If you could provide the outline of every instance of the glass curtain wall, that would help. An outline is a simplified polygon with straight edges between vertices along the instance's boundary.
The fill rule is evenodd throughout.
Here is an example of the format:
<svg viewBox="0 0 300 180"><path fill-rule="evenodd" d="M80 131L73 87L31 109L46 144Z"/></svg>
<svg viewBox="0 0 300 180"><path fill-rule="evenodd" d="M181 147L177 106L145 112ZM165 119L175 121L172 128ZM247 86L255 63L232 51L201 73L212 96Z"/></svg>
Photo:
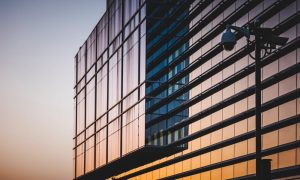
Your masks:
<svg viewBox="0 0 300 180"><path fill-rule="evenodd" d="M170 6L171 2L167 0L160 2L160 5L148 3L147 13L149 14L147 24L147 38L146 51L147 55L146 66L147 71L146 76L147 81L146 90L147 97L146 102L146 143L149 145L158 145L163 146L182 138L188 133L187 127L168 134L160 133L168 127L170 127L179 122L188 116L188 110L184 110L177 113L170 117L165 116L170 111L182 104L189 98L189 92L185 93L175 99L169 100L164 104L161 103L169 98L175 92L183 86L188 83L189 79L188 75L178 79L175 83L164 86L172 79L183 69L189 65L189 61L187 57L180 63L173 66L173 61L179 57L188 47L190 43L186 42L177 47L176 49L172 48L173 44L181 38L188 32L189 28L188 26L182 26L180 31L171 34L172 30L177 26L187 14L187 10L174 14L176 8L167 8ZM164 11L156 11L158 6L164 7ZM173 7L181 3L184 1L176 1ZM164 26L165 20L168 18L170 23ZM161 60L157 63L153 61L157 59ZM171 37L172 38L167 39L166 37Z"/></svg>
<svg viewBox="0 0 300 180"><path fill-rule="evenodd" d="M299 146L300 134L300 126L299 121L300 109L299 90L300 84L299 59L300 55L299 46L300 25L298 19L300 8L300 1L282 1L278 0L250 1L228 1L224 0L204 1L186 1L171 8L169 18L162 11L166 12L167 7L162 4L149 4L147 11L148 16L164 16L156 21L149 18L147 30L147 95L152 97L146 101L146 117L146 124L152 125L147 129L146 138L146 144L161 144L162 140L158 140L161 134L169 134L184 127L188 129L188 133L185 137L189 139L185 150L176 154L139 167L128 172L118 175L115 179L154 179L219 180L236 178L255 174L255 101L255 94L254 60L249 57L245 38L239 38L233 51L224 51L219 43L227 23L237 26L243 26L259 17L263 27L269 27L278 35L289 38L288 43L278 51L282 54L276 57L274 53L262 60L262 105L263 109L262 118L263 133L262 137L263 159L271 159L271 169L283 172L286 177L291 169L299 167L300 163L300 150ZM182 12L182 17L178 21L189 26L188 30L184 32L182 26L171 26L170 17L175 17L176 13ZM173 124L161 125L160 120L169 122L168 117L184 111L189 111ZM182 34L167 47L174 37L168 34L179 34L183 30ZM171 54L180 49L177 58L169 60ZM169 107L170 102L174 103L175 108ZM176 100L181 97L183 102ZM161 32L157 29L167 29ZM153 119L157 122L150 123ZM180 65L182 68L174 68ZM185 13L184 9L189 12Z"/></svg>
<svg viewBox="0 0 300 180"><path fill-rule="evenodd" d="M300 32L299 17L300 5L299 1L267 0L256 1L242 0L152 0L145 2L145 0L110 0L107 10L87 40L82 46L75 57L76 81L74 89L75 120L74 145L74 179L117 160L145 146L168 147L181 147L182 151L115 176L114 179L176 179L219 180L253 176L255 172L255 92L254 61L248 54L254 50L252 45L248 46L245 38L237 38L237 43L233 51L225 52L219 43L226 24L245 26L259 17L263 27L270 27L275 34L290 38L286 45L262 59L262 133L263 159L271 159L271 169L286 175L295 169L299 169L300 161L300 64L299 38Z"/></svg>
<svg viewBox="0 0 300 180"><path fill-rule="evenodd" d="M74 178L80 177L87 173L114 161L145 145L145 66L146 56L145 52L146 42L145 36L146 32L146 26L145 15L146 8L143 0L115 0L110 2L106 12L79 51L75 58L75 77L76 81L74 89L75 91L75 110L76 116L75 121L74 144Z"/></svg>

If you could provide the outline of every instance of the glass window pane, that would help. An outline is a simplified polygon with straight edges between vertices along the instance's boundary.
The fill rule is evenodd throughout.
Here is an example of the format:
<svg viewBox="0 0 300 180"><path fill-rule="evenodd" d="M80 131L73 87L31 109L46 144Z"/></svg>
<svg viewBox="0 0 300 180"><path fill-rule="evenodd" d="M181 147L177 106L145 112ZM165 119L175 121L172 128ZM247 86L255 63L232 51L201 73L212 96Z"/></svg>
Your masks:
<svg viewBox="0 0 300 180"><path fill-rule="evenodd" d="M296 139L296 125L292 125L281 129L279 129L279 143L280 145L283 144L295 141Z"/></svg>
<svg viewBox="0 0 300 180"><path fill-rule="evenodd" d="M86 70L85 62L86 60L85 56L86 57L85 55L86 51L86 43L82 45L78 53L77 62L77 78L78 82L85 74Z"/></svg>
<svg viewBox="0 0 300 180"><path fill-rule="evenodd" d="M120 130L119 132L120 127L120 123L118 118L112 122L108 125L108 162L109 162L116 159L120 157Z"/></svg>
<svg viewBox="0 0 300 180"><path fill-rule="evenodd" d="M117 35L120 31L122 27L122 7L121 9L122 0L115 0L111 6L110 5L109 14L109 30L110 28L109 35L109 42L112 42Z"/></svg>
<svg viewBox="0 0 300 180"><path fill-rule="evenodd" d="M79 146L78 146L76 150L76 177L78 177L84 174L84 144L83 144Z"/></svg>
<svg viewBox="0 0 300 180"><path fill-rule="evenodd" d="M89 70L96 61L96 29L94 29L88 39L87 42L87 70Z"/></svg>
<svg viewBox="0 0 300 180"><path fill-rule="evenodd" d="M93 170L94 168L94 136L93 136L87 140L86 143L86 147L85 151L86 155L86 168L85 172L88 172Z"/></svg>
<svg viewBox="0 0 300 180"><path fill-rule="evenodd" d="M282 95L287 93L291 91L296 89L296 75L295 75L293 76L292 76L279 82L279 95Z"/></svg>
<svg viewBox="0 0 300 180"><path fill-rule="evenodd" d="M121 62L119 58L118 60L118 53L116 53L109 61L109 108L116 104L121 98Z"/></svg>
<svg viewBox="0 0 300 180"><path fill-rule="evenodd" d="M124 2L124 23L125 25L128 21L137 10L139 7L139 0L127 0L122 2Z"/></svg>
<svg viewBox="0 0 300 180"><path fill-rule="evenodd" d="M145 81L146 71L145 73L146 69L146 54L145 56L146 50L146 46L145 37L147 36L143 36L140 40L140 83L141 83Z"/></svg>
<svg viewBox="0 0 300 180"><path fill-rule="evenodd" d="M262 142L262 148L265 149L266 149L277 146L278 144L278 130L271 132L263 135Z"/></svg>
<svg viewBox="0 0 300 180"><path fill-rule="evenodd" d="M279 120L285 119L293 116L296 115L296 100L291 100L293 101L290 101L279 106Z"/></svg>
<svg viewBox="0 0 300 180"><path fill-rule="evenodd" d="M294 149L292 150L281 152L279 154L279 168L289 167L290 166L294 166L296 163L296 150Z"/></svg>
<svg viewBox="0 0 300 180"><path fill-rule="evenodd" d="M108 46L108 27L107 14L109 13L105 13L101 19L97 26L97 60Z"/></svg>
<svg viewBox="0 0 300 180"><path fill-rule="evenodd" d="M95 78L94 78L87 84L86 101L86 126L88 126L95 121Z"/></svg>
<svg viewBox="0 0 300 180"><path fill-rule="evenodd" d="M233 165L229 166L227 166L222 168L222 179L229 179L233 178L234 173L233 172Z"/></svg>
<svg viewBox="0 0 300 180"><path fill-rule="evenodd" d="M98 118L102 115L107 111L107 96L108 98L107 89L107 65L105 65L97 74L97 101L96 99L97 105L97 118Z"/></svg>
<svg viewBox="0 0 300 180"><path fill-rule="evenodd" d="M106 135L106 128L104 128L97 133L96 140L96 167L102 166L102 165L106 164L106 138L107 140Z"/></svg>
<svg viewBox="0 0 300 180"><path fill-rule="evenodd" d="M138 66L139 62L137 61L139 60L138 55L138 44L137 44L124 56L123 67L123 73L124 71L123 78L123 95L125 96L129 93L135 88L137 87L138 83Z"/></svg>
<svg viewBox="0 0 300 180"><path fill-rule="evenodd" d="M77 99L77 134L81 134L79 133L82 132L85 127L85 90L83 90L79 93L81 94L78 94Z"/></svg>

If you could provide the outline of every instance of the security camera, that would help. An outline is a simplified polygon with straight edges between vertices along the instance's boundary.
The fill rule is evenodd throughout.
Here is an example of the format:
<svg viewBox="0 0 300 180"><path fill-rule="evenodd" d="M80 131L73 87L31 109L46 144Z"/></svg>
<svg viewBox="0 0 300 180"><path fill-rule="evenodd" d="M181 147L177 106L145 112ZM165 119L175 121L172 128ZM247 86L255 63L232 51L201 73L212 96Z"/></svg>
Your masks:
<svg viewBox="0 0 300 180"><path fill-rule="evenodd" d="M266 50L267 53L269 52L267 50L271 50L276 48L276 45L284 46L287 42L289 38L283 37L281 37L274 34L271 28L262 28L261 29L259 20L255 20L257 21L252 22L246 27L241 27L233 26L228 24L227 23L225 32L222 34L221 41L221 45L223 46L224 50L229 51L233 50L237 40L235 34L230 30L235 30L238 34L243 36L247 38L249 44L250 40L250 35L255 35L255 45L259 44L263 44L263 46L264 47L257 48L257 45L255 49L261 51L262 48ZM268 46L264 46L265 44ZM250 55L252 58L251 54Z"/></svg>
<svg viewBox="0 0 300 180"><path fill-rule="evenodd" d="M232 29L240 33L248 39L250 38L250 32L248 28L240 27L233 26L228 24L226 27L226 31L223 34L221 39L221 43L223 47L226 51L232 51L236 43L236 37L234 33L230 30Z"/></svg>
<svg viewBox="0 0 300 180"><path fill-rule="evenodd" d="M229 26L227 26L226 30L223 34L221 38L221 43L223 47L226 51L230 51L233 50L234 47L236 43L236 39L235 34L231 31Z"/></svg>
<svg viewBox="0 0 300 180"><path fill-rule="evenodd" d="M276 45L284 46L287 42L289 38L276 36L277 35L271 35L271 39L269 40L271 44L272 43Z"/></svg>

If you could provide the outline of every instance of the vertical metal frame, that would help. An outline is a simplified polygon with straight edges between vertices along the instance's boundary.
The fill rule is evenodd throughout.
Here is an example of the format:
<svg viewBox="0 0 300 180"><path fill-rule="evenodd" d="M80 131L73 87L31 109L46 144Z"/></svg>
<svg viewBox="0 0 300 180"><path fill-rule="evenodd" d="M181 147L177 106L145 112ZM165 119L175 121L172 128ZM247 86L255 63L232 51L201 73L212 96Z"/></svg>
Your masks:
<svg viewBox="0 0 300 180"><path fill-rule="evenodd" d="M257 180L261 180L261 158L262 160L261 151L261 137L262 139L261 132L261 84L261 44L262 42L260 33L256 33L258 34L255 34L255 97L255 101L256 109L255 107L256 127L255 135L256 137L256 155L255 153L256 161L256 172Z"/></svg>
<svg viewBox="0 0 300 180"><path fill-rule="evenodd" d="M97 124L96 126L97 114L97 63L98 59L97 57L98 41L97 43L98 39L98 35L97 37L98 31L98 26L95 27L96 34L95 37L96 35L95 44L96 44L95 59L96 59L95 64L94 81L95 85L94 90L95 91L94 98L95 107L94 108L94 168L95 170L97 166L96 165L96 153L97 137L96 130L97 130L96 128Z"/></svg>
<svg viewBox="0 0 300 180"><path fill-rule="evenodd" d="M86 76L85 76L85 80L84 95L85 102L84 103L84 110L85 108L84 117L84 142L85 140L84 145L84 173L82 174L86 174L86 117L87 111L86 113L87 107L86 109L87 104L86 100L87 100L86 96L87 94L87 90L86 92L87 86L86 87L87 83L87 79ZM85 43L85 52L84 56L85 60L84 59L85 67L85 75L87 74L87 40Z"/></svg>

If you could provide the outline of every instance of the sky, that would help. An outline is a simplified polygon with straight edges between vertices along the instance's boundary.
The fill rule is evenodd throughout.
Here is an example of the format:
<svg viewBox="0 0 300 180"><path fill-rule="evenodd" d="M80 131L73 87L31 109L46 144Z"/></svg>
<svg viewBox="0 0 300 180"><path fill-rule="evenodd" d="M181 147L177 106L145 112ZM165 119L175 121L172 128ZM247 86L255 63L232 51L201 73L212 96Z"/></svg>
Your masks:
<svg viewBox="0 0 300 180"><path fill-rule="evenodd" d="M74 69L74 57L79 48L84 42L104 12L106 7L105 0L0 0L0 180L70 180L73 176L72 156L74 117L73 103Z"/></svg>

